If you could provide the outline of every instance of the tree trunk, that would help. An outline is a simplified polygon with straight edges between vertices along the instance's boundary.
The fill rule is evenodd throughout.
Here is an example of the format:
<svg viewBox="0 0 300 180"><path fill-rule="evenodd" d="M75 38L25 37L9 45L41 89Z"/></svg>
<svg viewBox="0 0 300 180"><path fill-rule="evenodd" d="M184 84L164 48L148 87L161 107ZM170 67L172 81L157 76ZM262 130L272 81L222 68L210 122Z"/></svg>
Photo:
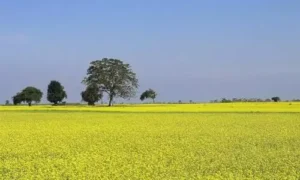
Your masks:
<svg viewBox="0 0 300 180"><path fill-rule="evenodd" d="M95 103L93 102L88 102L88 105L91 106L95 106Z"/></svg>
<svg viewBox="0 0 300 180"><path fill-rule="evenodd" d="M28 102L28 103L29 108L32 104L32 102Z"/></svg>
<svg viewBox="0 0 300 180"><path fill-rule="evenodd" d="M153 105L155 103L155 99L151 99L153 100Z"/></svg>
<svg viewBox="0 0 300 180"><path fill-rule="evenodd" d="M109 97L109 105L110 107L113 106L113 96L111 94Z"/></svg>

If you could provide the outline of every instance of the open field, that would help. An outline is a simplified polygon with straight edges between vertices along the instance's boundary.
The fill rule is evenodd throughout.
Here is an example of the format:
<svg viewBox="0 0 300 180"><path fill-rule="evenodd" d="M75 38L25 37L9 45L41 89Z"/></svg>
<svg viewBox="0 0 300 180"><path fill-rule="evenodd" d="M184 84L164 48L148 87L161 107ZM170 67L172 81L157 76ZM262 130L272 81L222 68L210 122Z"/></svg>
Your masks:
<svg viewBox="0 0 300 180"><path fill-rule="evenodd" d="M274 103L214 103L190 104L137 104L117 105L112 108L105 105L98 106L92 107L84 105L72 106L61 106L41 105L29 107L25 105L21 106L0 106L0 111L71 111L104 112L164 112L286 112L300 112L300 102L286 102Z"/></svg>
<svg viewBox="0 0 300 180"><path fill-rule="evenodd" d="M206 105L164 105L158 106L142 105L108 108L96 107L92 108L84 107L73 107L52 107L48 106L26 107L0 107L0 179L248 179L300 179L300 113L211 113L193 113L198 112L196 107ZM252 112L250 106L260 107L260 111L269 112L275 103L261 106L254 104L226 104L226 106L233 106L234 112L242 112L236 107L241 106L247 111ZM285 110L291 106L299 107L299 103L291 105L280 102L281 111ZM211 104L205 106L221 107L221 104ZM296 108L290 108L290 112L296 112ZM144 112L147 108L155 112ZM183 109L186 113L175 112ZM125 113L127 112L143 112L145 113ZM174 113L158 113L170 111ZM103 111L102 113L88 111L96 111ZM120 113L108 112L104 111L115 111ZM45 109L52 109L46 112Z"/></svg>

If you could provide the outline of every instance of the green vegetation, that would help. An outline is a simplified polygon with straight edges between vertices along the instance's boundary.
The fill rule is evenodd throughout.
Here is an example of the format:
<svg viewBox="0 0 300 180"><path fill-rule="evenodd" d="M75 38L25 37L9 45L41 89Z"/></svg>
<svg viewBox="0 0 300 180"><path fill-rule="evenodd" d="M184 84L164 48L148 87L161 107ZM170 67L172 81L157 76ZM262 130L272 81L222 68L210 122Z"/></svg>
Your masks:
<svg viewBox="0 0 300 180"><path fill-rule="evenodd" d="M281 100L280 97L272 97L271 99L275 102L279 102Z"/></svg>
<svg viewBox="0 0 300 180"><path fill-rule="evenodd" d="M157 97L157 93L152 89L148 89L150 90L147 90L141 94L140 99L142 101L146 100L144 99L150 99L148 98L152 99L153 103L155 103L155 98Z"/></svg>
<svg viewBox="0 0 300 180"><path fill-rule="evenodd" d="M90 105L94 106L96 102L98 102L103 96L103 92L99 91L99 89L97 85L91 84L93 85L89 85L86 89L86 90L81 93L82 99L83 101L88 102L88 105Z"/></svg>
<svg viewBox="0 0 300 180"><path fill-rule="evenodd" d="M42 91L34 87L28 86L30 87L27 87L20 92L16 94L13 98L13 103L16 105L21 103L24 102L28 104L28 106L31 106L33 101L37 103L40 102L43 95Z"/></svg>
<svg viewBox="0 0 300 180"><path fill-rule="evenodd" d="M49 85L48 84L47 96L47 100L52 103L54 103L54 105L56 105L61 102L63 101L63 99L67 98L67 94L60 82L56 81L51 81Z"/></svg>
<svg viewBox="0 0 300 180"><path fill-rule="evenodd" d="M114 98L118 97L125 98L130 98L134 96L138 87L138 80L135 73L132 70L130 65L125 63L120 60L116 59L110 59L104 58L104 59L91 62L89 67L87 71L87 76L84 78L83 83L88 86L95 85L99 88L99 91L103 93L107 93L109 100L109 106L112 106Z"/></svg>

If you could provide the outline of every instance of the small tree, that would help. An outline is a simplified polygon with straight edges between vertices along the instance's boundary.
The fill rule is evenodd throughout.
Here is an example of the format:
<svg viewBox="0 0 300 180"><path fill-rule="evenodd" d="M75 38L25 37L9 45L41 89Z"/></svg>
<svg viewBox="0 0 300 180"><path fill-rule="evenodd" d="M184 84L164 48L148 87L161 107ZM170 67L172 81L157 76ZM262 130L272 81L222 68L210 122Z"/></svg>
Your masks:
<svg viewBox="0 0 300 180"><path fill-rule="evenodd" d="M30 107L32 104L32 102L40 102L43 95L43 93L38 89L34 87L28 87L24 89L19 93L18 93L13 97L13 101L15 105L22 103L20 102L24 102L27 103Z"/></svg>
<svg viewBox="0 0 300 180"><path fill-rule="evenodd" d="M268 99L263 100L266 102L271 102L273 100L266 98Z"/></svg>
<svg viewBox="0 0 300 180"><path fill-rule="evenodd" d="M222 98L221 103L230 103L231 101L231 100L224 98Z"/></svg>
<svg viewBox="0 0 300 180"><path fill-rule="evenodd" d="M141 101L145 101L144 100L149 98L152 99L153 103L155 102L155 97L156 99L157 93L152 89L148 89L150 90L147 90L141 94L140 99Z"/></svg>
<svg viewBox="0 0 300 180"><path fill-rule="evenodd" d="M104 92L108 94L109 100L109 106L113 106L113 101L115 97L128 98L132 97L135 95L138 84L138 80L135 73L132 70L129 64L124 64L121 60L115 59L110 59L104 58L104 59L91 62L89 67L87 71L87 76L84 78L83 83L88 86L92 85L96 85L99 89L100 92Z"/></svg>
<svg viewBox="0 0 300 180"><path fill-rule="evenodd" d="M16 95L12 97L13 103L15 105L21 104L24 98L23 97L22 93L17 93Z"/></svg>
<svg viewBox="0 0 300 180"><path fill-rule="evenodd" d="M103 93L101 92L99 92L99 88L95 85L91 85L87 87L85 91L81 92L82 100L89 103L87 104L90 105L95 105L95 103L99 101L103 97Z"/></svg>
<svg viewBox="0 0 300 180"><path fill-rule="evenodd" d="M5 105L9 105L10 103L9 99L8 101L7 99L5 102Z"/></svg>
<svg viewBox="0 0 300 180"><path fill-rule="evenodd" d="M280 97L272 97L271 99L273 100L271 101L278 102L281 100Z"/></svg>
<svg viewBox="0 0 300 180"><path fill-rule="evenodd" d="M65 91L63 86L62 86L60 82L56 81L51 81L49 85L48 86L47 96L47 100L52 103L54 103L54 105L57 105L58 103L63 101L63 99L67 98L67 95Z"/></svg>

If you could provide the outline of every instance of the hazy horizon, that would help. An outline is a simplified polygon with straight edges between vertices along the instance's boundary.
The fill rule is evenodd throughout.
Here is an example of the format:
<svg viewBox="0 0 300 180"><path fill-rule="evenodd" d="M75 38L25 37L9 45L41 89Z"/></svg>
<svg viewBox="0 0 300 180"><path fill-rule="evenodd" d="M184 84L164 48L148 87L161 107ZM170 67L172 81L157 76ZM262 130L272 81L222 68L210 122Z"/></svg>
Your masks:
<svg viewBox="0 0 300 180"><path fill-rule="evenodd" d="M119 59L131 65L139 80L140 84L137 95L149 88L155 89L159 93L157 101L206 101L223 98L270 98L274 96L279 96L283 99L300 99L300 1L292 0L257 0L242 2L237 0L200 2L195 0L187 2L166 0L162 2L157 0L145 3L136 0L120 1L58 1L44 2L33 0L24 2L6 1L0 1L0 69L1 75L0 104L8 100L19 91L27 86L34 86L43 90L45 103L47 86L51 80L57 80L61 82L67 91L68 97L67 102L81 102L80 92L85 88L81 82L91 61L98 60L106 57ZM130 102L137 102L136 98Z"/></svg>

